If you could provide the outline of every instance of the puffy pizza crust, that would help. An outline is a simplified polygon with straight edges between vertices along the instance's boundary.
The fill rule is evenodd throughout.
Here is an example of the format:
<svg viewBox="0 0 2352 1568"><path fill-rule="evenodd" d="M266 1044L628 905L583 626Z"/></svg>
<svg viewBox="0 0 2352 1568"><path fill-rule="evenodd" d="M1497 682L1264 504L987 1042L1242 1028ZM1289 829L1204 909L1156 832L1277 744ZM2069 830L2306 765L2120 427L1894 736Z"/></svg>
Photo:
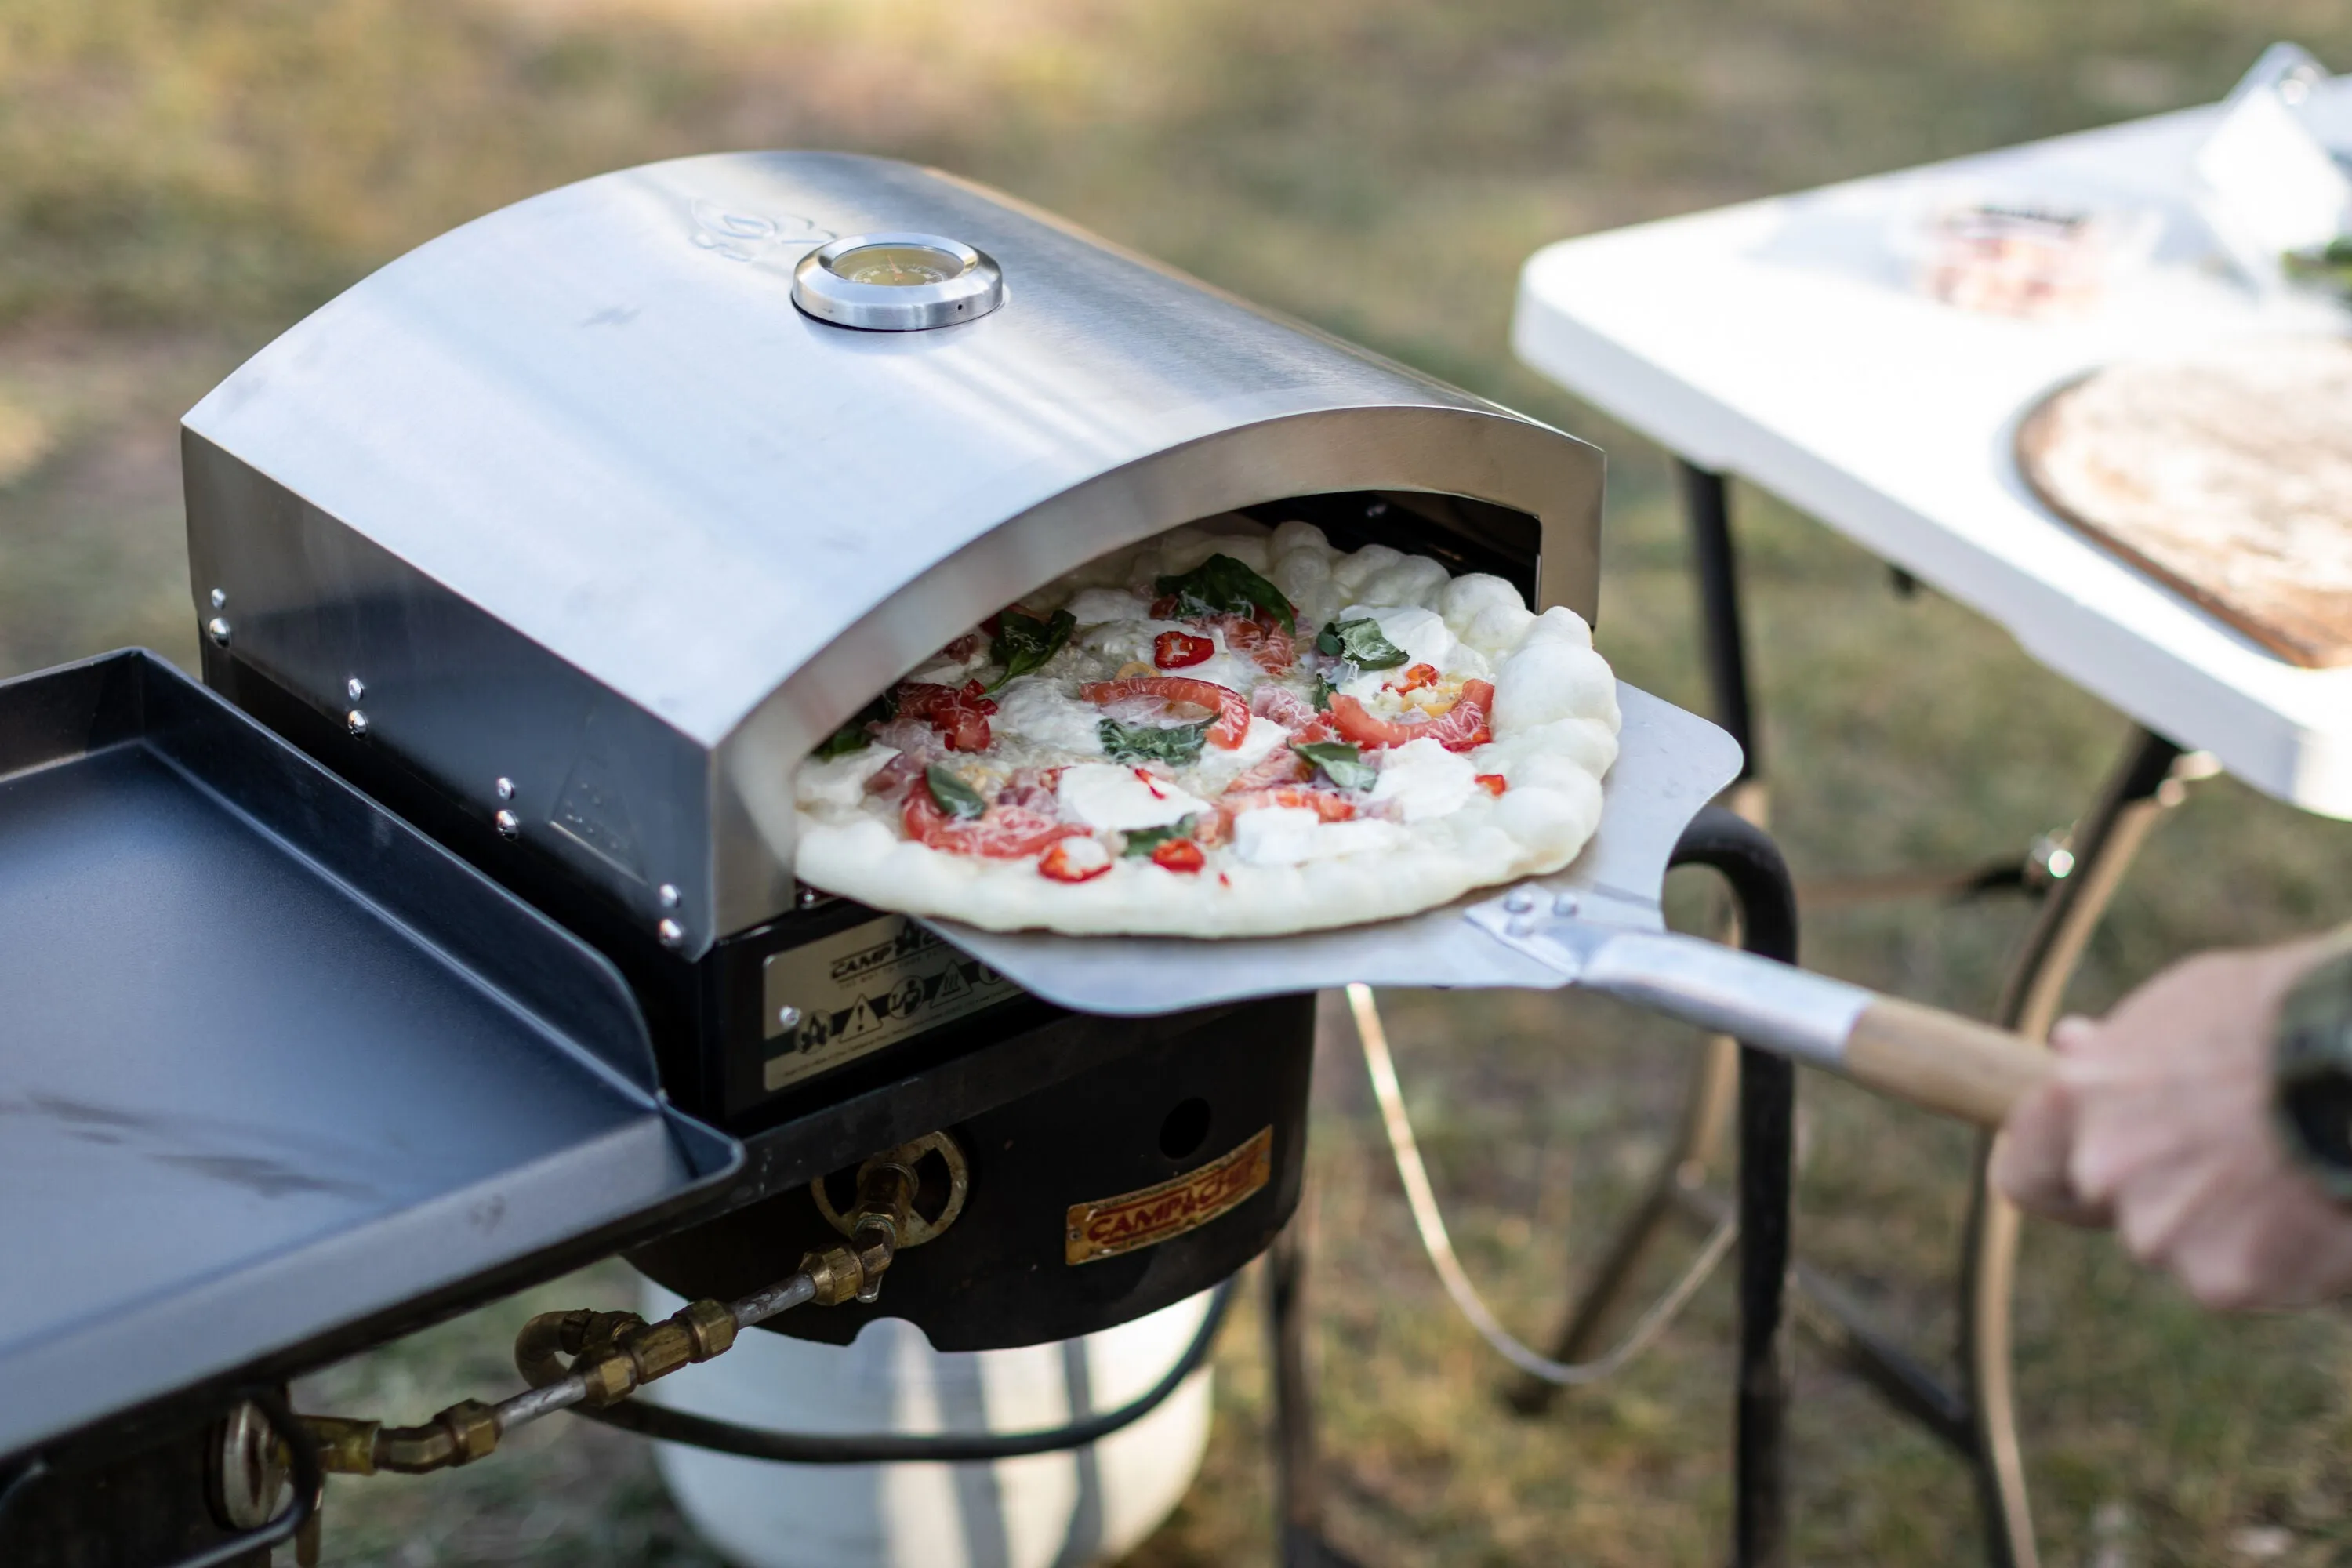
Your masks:
<svg viewBox="0 0 2352 1568"><path fill-rule="evenodd" d="M1532 615L1509 584L1491 576L1449 577L1439 563L1378 546L1340 553L1309 525L1286 522L1265 537L1213 536L1184 529L1073 577L1080 595L1115 586L1135 573L1184 572L1219 550L1265 574L1294 601L1302 627L1319 625L1347 607L1430 609L1461 645L1494 668L1493 742L1465 754L1475 773L1502 774L1508 787L1499 798L1477 788L1454 811L1417 816L1408 802L1383 833L1331 836L1336 852L1294 864L1232 863L1197 874L1168 871L1138 856L1086 883L1060 883L1039 874L1034 858L993 860L939 851L908 840L857 805L865 778L887 759L866 752L803 764L798 778L798 875L803 882L882 910L952 919L996 931L1039 929L1072 934L1154 934L1216 938L1282 934L1369 922L1439 907L1475 889L1558 870L1574 859L1599 825L1602 778L1616 759L1621 721L1613 679L1581 617L1562 608Z"/></svg>

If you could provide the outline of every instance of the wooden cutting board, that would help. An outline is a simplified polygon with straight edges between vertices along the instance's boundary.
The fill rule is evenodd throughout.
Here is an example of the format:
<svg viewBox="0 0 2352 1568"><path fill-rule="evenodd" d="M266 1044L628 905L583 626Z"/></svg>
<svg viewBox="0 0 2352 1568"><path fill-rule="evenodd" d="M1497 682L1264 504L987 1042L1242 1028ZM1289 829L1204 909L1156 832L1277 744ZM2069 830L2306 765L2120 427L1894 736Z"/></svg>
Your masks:
<svg viewBox="0 0 2352 1568"><path fill-rule="evenodd" d="M2021 470L2036 494L2065 521L2294 664L2313 668L2352 664L2352 340L2306 337L2256 340L2186 358L2113 365L2059 389L2027 414L2016 437Z"/></svg>

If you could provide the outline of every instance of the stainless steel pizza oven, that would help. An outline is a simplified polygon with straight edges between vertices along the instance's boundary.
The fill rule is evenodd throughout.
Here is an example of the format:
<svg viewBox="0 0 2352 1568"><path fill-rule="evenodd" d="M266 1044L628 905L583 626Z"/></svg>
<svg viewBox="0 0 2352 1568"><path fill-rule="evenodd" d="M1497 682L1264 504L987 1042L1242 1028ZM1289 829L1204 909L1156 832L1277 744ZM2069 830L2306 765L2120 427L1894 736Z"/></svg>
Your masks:
<svg viewBox="0 0 2352 1568"><path fill-rule="evenodd" d="M528 993L568 1018L595 1000L595 1072L631 1076L684 1155L632 1197L599 1174L535 1194L520 1219L430 1188L400 1220L464 1232L463 1263L306 1312L298 1301L237 1343L147 1370L0 1432L0 1456L247 1377L283 1373L614 1244L688 1295L753 1290L831 1239L821 1178L925 1134L944 1133L936 1198L961 1216L874 1304L782 1318L787 1331L845 1340L876 1311L914 1318L942 1349L1036 1342L1133 1317L1224 1278L1265 1245L1297 1200L1312 1025L1305 997L1241 1002L1139 1024L1049 1006L925 928L797 888L790 773L812 747L959 630L1103 552L1217 513L1315 521L1343 546L1381 541L1515 580L1534 601L1594 613L1602 460L1589 446L1124 252L994 194L938 173L844 154L774 153L689 158L582 182L479 219L383 268L271 343L188 414L183 433L191 569L206 687L238 710L135 658L0 688L0 735L79 737L0 748L0 773L112 736L229 804L303 861L491 994ZM305 1016L306 1071L360 1052L431 1121L434 1095L516 1095L510 1115L541 1117L522 1084L478 1082L449 1060L404 1075L402 1029L426 1024L379 1007L367 1040ZM233 903L184 927L198 945L286 934L267 911ZM1129 1199L1188 1182L1226 1184L1197 1224L1164 1225ZM439 869L433 897L381 847L409 842ZM237 1071L247 1039L179 1045ZM214 728L273 762L227 769ZM282 1161L335 1162L331 1127ZM0 1344L0 1366L45 1354L39 1337ZM248 1289L297 1289L277 1258ZM538 930L510 939L474 904ZM102 1289L75 1331L106 1318Z"/></svg>
<svg viewBox="0 0 2352 1568"><path fill-rule="evenodd" d="M1129 255L959 179L866 157L778 153L694 158L604 176L533 198L445 236L378 272L287 333L204 399L184 421L189 542L208 683L604 950L640 993L672 1103L737 1135L786 1124L810 1102L882 1084L922 1053L1034 1028L1047 1011L920 929L795 890L789 775L807 751L957 631L1096 555L1213 513L1307 517L1349 545L1378 539L1513 577L1537 600L1594 612L1601 458L1587 445ZM1109 1308L975 1314L968 1282L954 1322L897 1293L942 1343L996 1342L1095 1326ZM1149 1144L1085 1094L1052 1111L1065 1163L1089 1136ZM720 1284L749 1284L798 1237L753 1247L759 1215L734 1222ZM1024 1124L1022 1162L1051 1160ZM800 1331L854 1331L837 1316Z"/></svg>

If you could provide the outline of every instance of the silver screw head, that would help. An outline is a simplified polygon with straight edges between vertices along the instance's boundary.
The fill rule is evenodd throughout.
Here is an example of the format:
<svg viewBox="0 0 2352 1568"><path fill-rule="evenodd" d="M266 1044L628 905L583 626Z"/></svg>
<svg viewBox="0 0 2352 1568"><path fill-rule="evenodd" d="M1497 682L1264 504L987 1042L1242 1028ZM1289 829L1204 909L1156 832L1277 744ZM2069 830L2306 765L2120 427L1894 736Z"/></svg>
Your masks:
<svg viewBox="0 0 2352 1568"><path fill-rule="evenodd" d="M216 645L226 646L230 640L232 630L231 624L224 617L216 616L207 622L205 629L208 636Z"/></svg>
<svg viewBox="0 0 2352 1568"><path fill-rule="evenodd" d="M216 610L224 608L227 601L227 595L223 588L214 587L208 595L210 605Z"/></svg>
<svg viewBox="0 0 2352 1568"><path fill-rule="evenodd" d="M511 778L501 776L495 781L494 791L497 799L502 802L510 801L515 796L516 787Z"/></svg>
<svg viewBox="0 0 2352 1568"><path fill-rule="evenodd" d="M664 946L675 948L682 944L686 937L686 931L682 925L674 919L666 917L657 922L656 929L657 937Z"/></svg>
<svg viewBox="0 0 2352 1568"><path fill-rule="evenodd" d="M1529 912L1535 908L1536 897L1532 891L1525 888L1519 888L1511 891L1504 900L1504 909L1514 914L1524 914Z"/></svg>
<svg viewBox="0 0 2352 1568"><path fill-rule="evenodd" d="M1554 914L1562 917L1574 917L1580 910L1580 900L1574 892L1563 892L1556 895L1552 907Z"/></svg>
<svg viewBox="0 0 2352 1568"><path fill-rule="evenodd" d="M370 722L366 714L361 710L354 708L346 714L346 725L348 732L354 737L363 737L369 733Z"/></svg>
<svg viewBox="0 0 2352 1568"><path fill-rule="evenodd" d="M803 1010L788 1004L780 1006L777 1016L777 1023L781 1029L788 1031L797 1028L804 1018Z"/></svg>
<svg viewBox="0 0 2352 1568"><path fill-rule="evenodd" d="M520 837L520 821L517 815L509 809L500 809L495 813L493 820L496 829L502 837L514 839Z"/></svg>
<svg viewBox="0 0 2352 1568"><path fill-rule="evenodd" d="M1515 938L1526 938L1535 933L1538 922L1528 915L1522 914L1516 916L1506 923L1506 933Z"/></svg>
<svg viewBox="0 0 2352 1568"><path fill-rule="evenodd" d="M347 679L345 690L350 700L356 702L364 698L366 691L365 683L357 676L352 676Z"/></svg>
<svg viewBox="0 0 2352 1568"><path fill-rule="evenodd" d="M661 908L667 910L677 908L681 900L680 891L674 884L663 883L657 889L657 900Z"/></svg>
<svg viewBox="0 0 2352 1568"><path fill-rule="evenodd" d="M822 896L816 889L804 886L798 888L795 902L800 909L812 909L819 902Z"/></svg>

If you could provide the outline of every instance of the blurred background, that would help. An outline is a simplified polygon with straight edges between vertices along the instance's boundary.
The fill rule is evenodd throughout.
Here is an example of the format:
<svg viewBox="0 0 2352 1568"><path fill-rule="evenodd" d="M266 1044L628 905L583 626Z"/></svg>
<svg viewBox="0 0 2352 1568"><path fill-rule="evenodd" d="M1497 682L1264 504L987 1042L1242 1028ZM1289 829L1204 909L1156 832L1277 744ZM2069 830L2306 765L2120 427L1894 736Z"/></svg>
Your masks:
<svg viewBox="0 0 2352 1568"><path fill-rule="evenodd" d="M689 151L783 146L858 149L940 164L1599 442L1612 458L1601 645L1625 677L1683 704L1703 705L1684 551L1663 455L1514 366L1505 339L1517 265L1547 240L2212 100L2275 37L2352 67L2352 11L2334 0L1982 0L1895 7L1853 0L898 0L885 5L770 0L0 0L0 676L133 642L194 662L178 494L176 417L243 356L367 270L459 222L568 179ZM1349 1040L1326 1040L1312 1157L1320 1210L1315 1271L1335 1539L1369 1564L1710 1563L1726 1536L1729 1290L1721 1279L1634 1369L1530 1422L1500 1406L1501 1367L1449 1310L1414 1244ZM2352 1562L2352 1335L2336 1315L2211 1321L2100 1238L2031 1231L2020 1316L2021 1401L2048 1559L2088 1565ZM2124 721L2041 676L2001 634L1934 595L1897 598L1878 564L1758 494L1738 495L1780 838L1807 879L2014 856L2087 800ZM1388 1005L1409 1097L1466 1258L1510 1323L1542 1335L1662 1143L1694 1039L1592 1001L1392 994ZM338 1482L327 1511L327 1562L347 1563L707 1563L633 1438L550 1422L489 1464L441 1478ZM2095 1009L2172 954L2352 918L2352 829L2291 813L2220 779L2168 820L2093 948L2074 1002ZM1969 1149L1963 1135L1810 1080L1799 1239L1927 1350L1952 1336L1947 1279ZM1799 1562L1883 1564L1961 1562L1978 1550L1963 1471L1800 1342L1792 1464ZM2002 899L1820 913L1808 922L1810 963L1900 993L1981 1013L2027 911ZM1212 1458L1182 1510L1130 1561L1151 1568L1271 1562L1260 1325L1244 1311L1224 1337ZM541 1306L625 1303L629 1272L612 1263L331 1371L306 1404L413 1420L460 1395L504 1391L512 1326Z"/></svg>

